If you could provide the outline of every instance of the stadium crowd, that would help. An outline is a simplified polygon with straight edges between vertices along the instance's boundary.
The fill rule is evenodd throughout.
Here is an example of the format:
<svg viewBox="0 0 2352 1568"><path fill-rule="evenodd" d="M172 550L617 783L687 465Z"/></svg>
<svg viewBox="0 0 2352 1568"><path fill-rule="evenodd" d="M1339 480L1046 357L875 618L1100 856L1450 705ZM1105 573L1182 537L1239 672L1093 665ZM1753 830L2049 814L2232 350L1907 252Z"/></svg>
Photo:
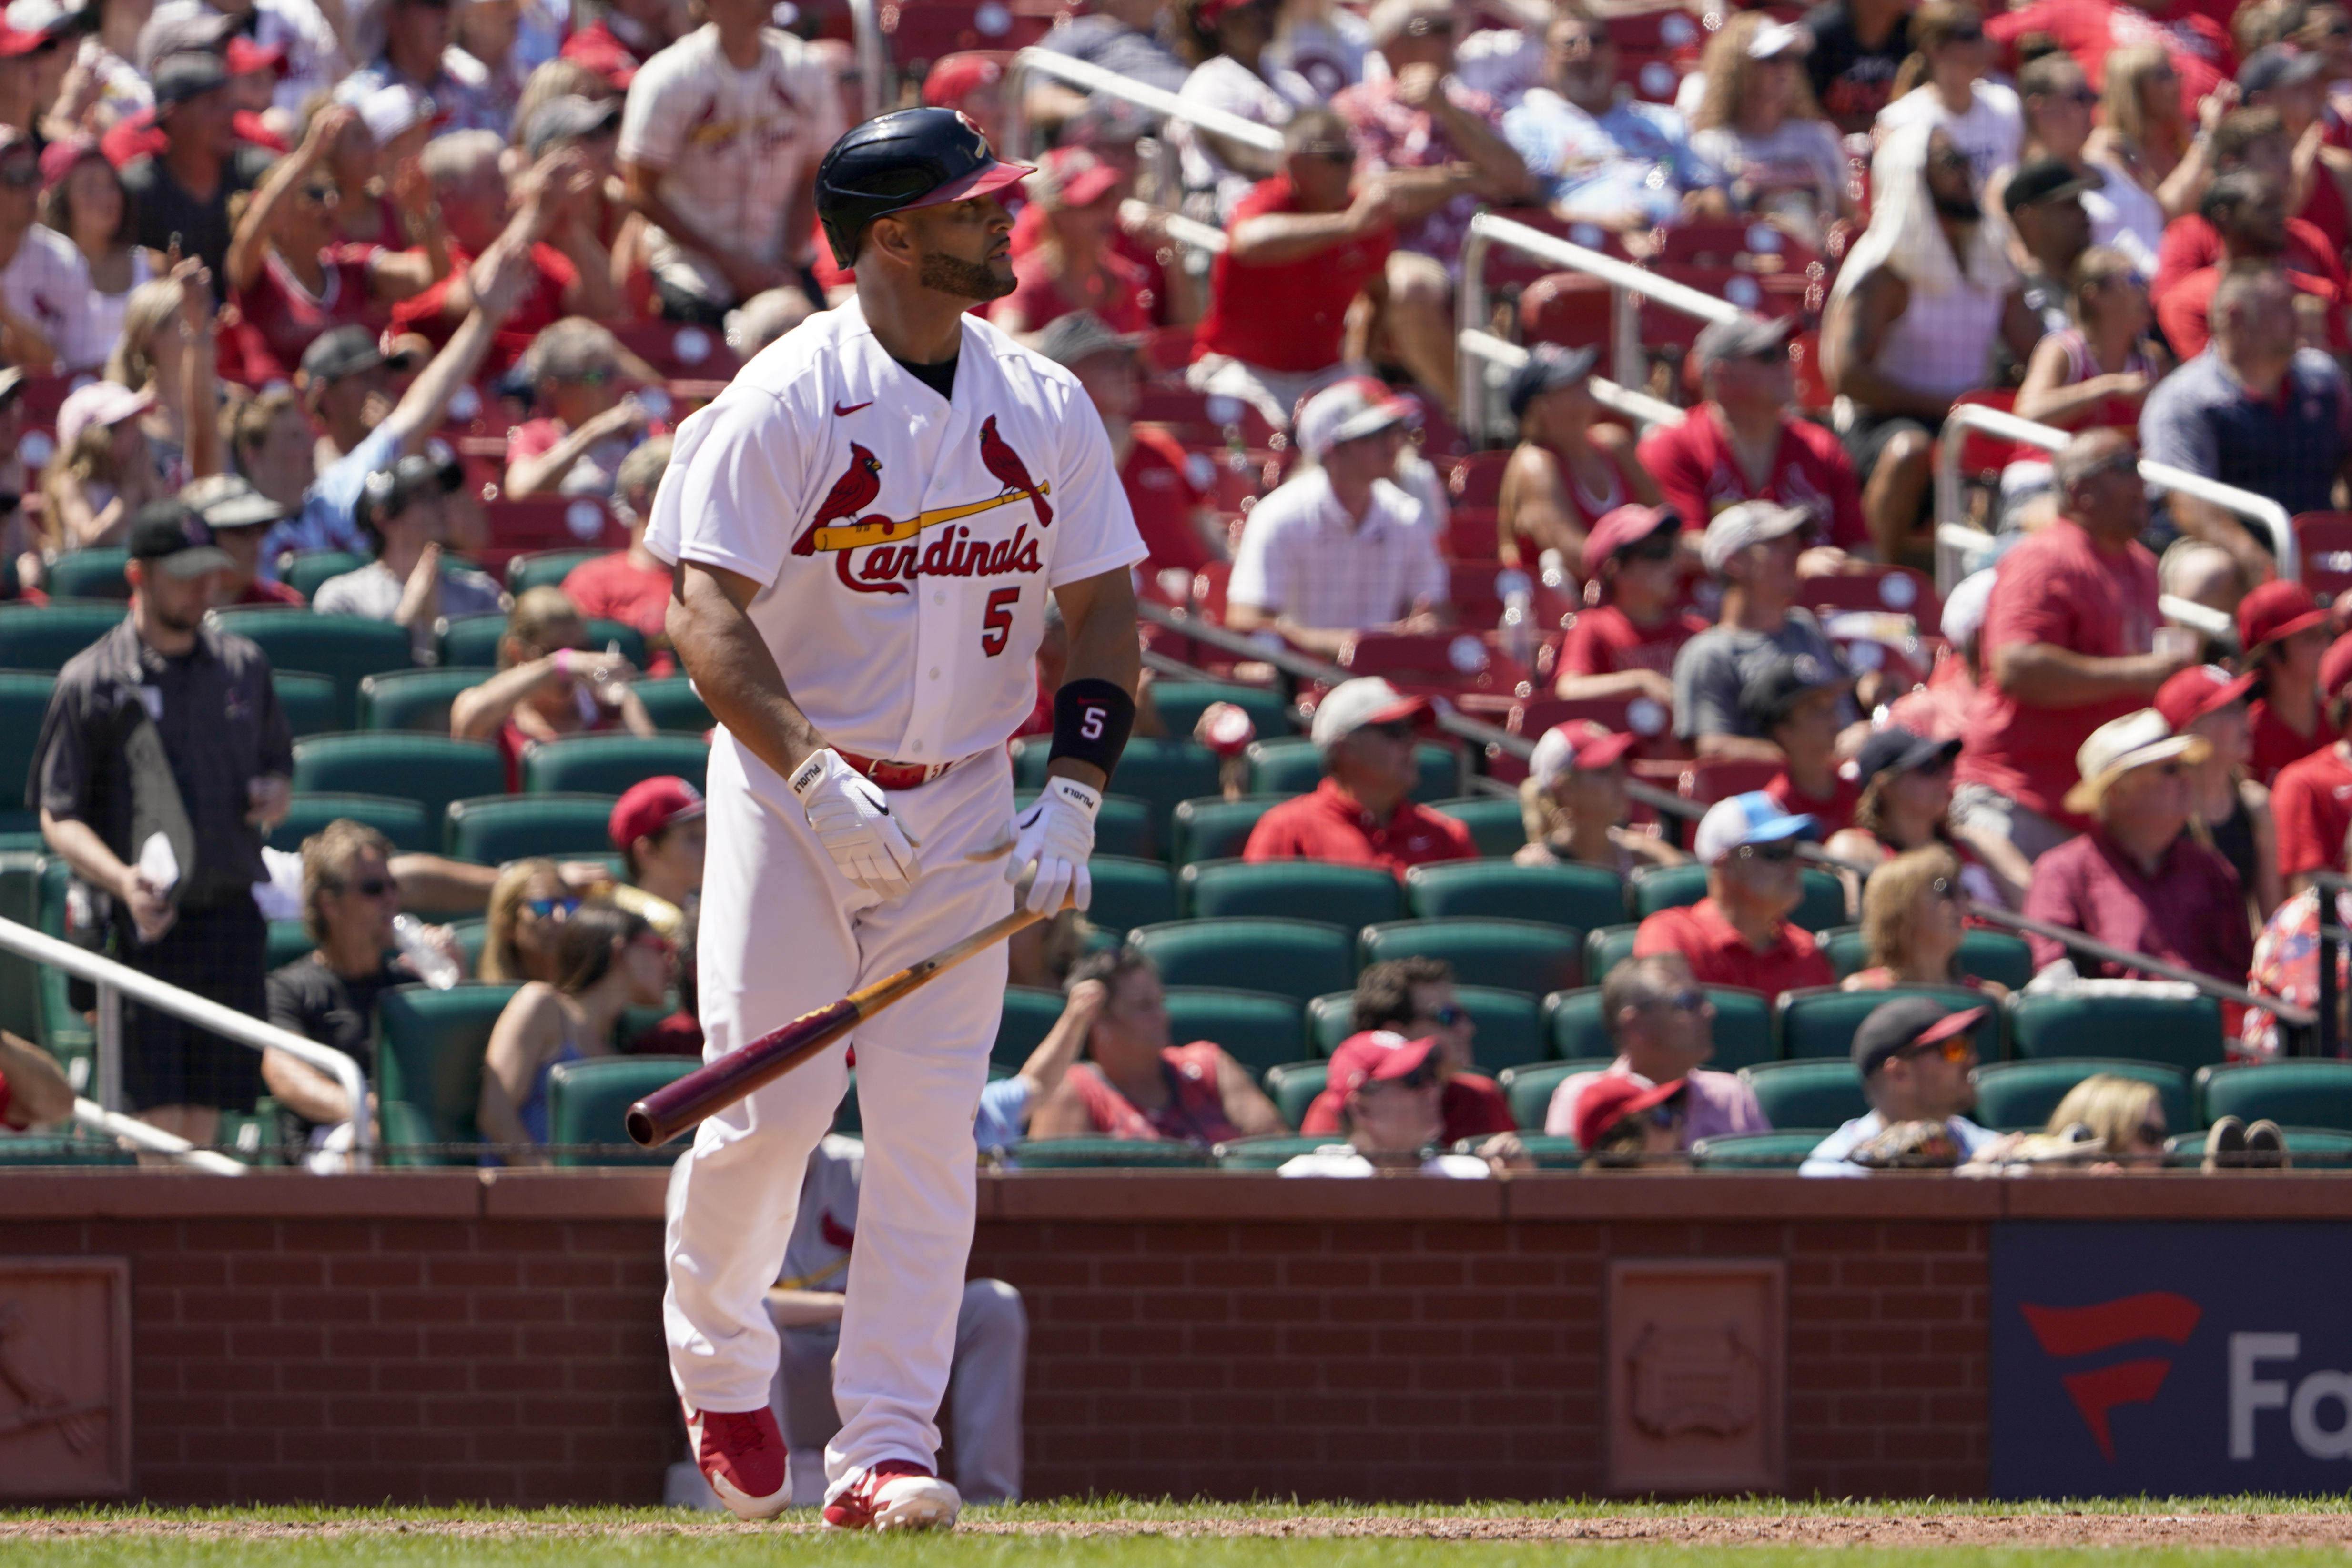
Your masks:
<svg viewBox="0 0 2352 1568"><path fill-rule="evenodd" d="M2024 1003L2219 998L2194 1061L2266 1061L2310 1048L2324 912L2352 824L2352 636L2320 590L2352 582L2326 542L2352 467L2352 21L2329 0L1832 1L1707 15L1580 0L1101 0L1033 41L1279 133L1278 152L1033 74L1013 104L1003 51L942 50L906 89L998 135L1024 120L1045 147L1007 214L1018 285L984 313L1071 373L1101 413L1147 547L1143 595L1342 667L1293 711L1265 666L1148 626L1146 645L1234 701L1143 703L1150 756L1224 758L1191 802L1253 810L1225 849L1157 873L1189 907L1194 866L1299 862L1388 873L1417 916L1430 868L1490 859L1549 889L1596 876L1622 921L1517 904L1507 915L1631 940L1571 955L1563 984L1493 985L1487 952L1367 961L1314 1077L1171 1030L1171 984L1119 922L1067 916L1015 952L1015 981L1066 1000L981 1105L983 1150L1094 1139L1216 1147L1293 1137L1287 1175L1353 1176L1402 1161L1458 1176L1571 1157L1597 1169L1689 1158L1700 1144L1815 1127L1807 1170L2162 1155L2166 1114L2148 1082L2085 1071L2030 1136L1966 1119ZM70 869L59 925L143 971L347 1052L380 1082L385 998L403 987L511 986L478 1032L457 1142L509 1163L555 1159L554 1089L574 1063L697 1052L691 946L703 845L692 737L709 726L663 636L669 572L643 539L675 428L730 371L856 286L817 240L813 172L869 88L823 10L740 0L13 0L0 17L0 630L127 599L130 611L54 661L24 800L41 848ZM312 1066L227 1043L135 1003L123 1008L125 1105L202 1145L257 1114L285 1157L341 1169L365 1107ZM1648 422L1595 373L1618 338L1574 275L1501 279L1495 321L1528 352L1487 388L1463 384L1456 334L1472 217L1499 210L1740 306L1705 327L1642 307L1644 386L1681 413ZM1767 1018L1778 1043L1819 998L1886 990L1814 1054L1853 1065L1798 1121L1758 1075L1711 1070L1720 1028ZM1423 779L1447 706L1534 743L1445 759L1516 792L1522 830L1496 844ZM297 736L435 730L495 777L438 796L397 747L326 783ZM292 708L296 622L382 632L318 716ZM2278 503L2308 540L2298 576L2257 521L2138 474L2143 457ZM1548 1049L1490 1077L1473 1041L1488 991L1543 1004ZM1938 445L1963 444L1973 571L1934 590ZM11 1040L0 1062L0 1123L58 1123L52 1053ZM1948 423L1963 404L2011 409L2068 435L2056 452L1984 442ZM351 789L420 802L423 840L331 803ZM459 818L503 787L526 832L460 841ZM2275 1125L2209 1138L2208 1161L2283 1158ZM1312 748L1313 779L1259 786L1280 742ZM443 683L396 718L364 710L425 671ZM1310 878L1261 910L1320 919ZM1187 820L1157 806L1139 859ZM591 737L614 768L562 774ZM1509 439L1477 451L1496 393Z"/></svg>

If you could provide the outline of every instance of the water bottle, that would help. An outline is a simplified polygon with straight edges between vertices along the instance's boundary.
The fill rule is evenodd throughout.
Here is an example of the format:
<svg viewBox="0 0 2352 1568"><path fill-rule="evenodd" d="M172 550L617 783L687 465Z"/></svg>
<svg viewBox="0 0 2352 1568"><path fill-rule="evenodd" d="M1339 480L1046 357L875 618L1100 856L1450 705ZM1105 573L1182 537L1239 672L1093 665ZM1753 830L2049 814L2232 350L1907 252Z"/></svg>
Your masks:
<svg viewBox="0 0 2352 1568"><path fill-rule="evenodd" d="M616 709L622 706L625 699L628 684L626 675L600 667L593 674L594 695L596 699L607 707ZM608 660L618 660L623 656L618 640L611 640L604 653Z"/></svg>
<svg viewBox="0 0 2352 1568"><path fill-rule="evenodd" d="M432 988L444 991L456 986L461 977L460 967L427 937L425 925L410 914L396 915L393 923L395 943L419 977Z"/></svg>

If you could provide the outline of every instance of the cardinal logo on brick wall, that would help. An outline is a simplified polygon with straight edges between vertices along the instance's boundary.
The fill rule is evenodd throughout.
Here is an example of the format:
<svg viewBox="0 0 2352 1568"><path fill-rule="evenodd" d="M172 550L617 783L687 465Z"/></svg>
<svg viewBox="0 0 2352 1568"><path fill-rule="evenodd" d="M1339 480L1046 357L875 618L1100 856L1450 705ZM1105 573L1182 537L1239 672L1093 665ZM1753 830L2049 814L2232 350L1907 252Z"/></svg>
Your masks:
<svg viewBox="0 0 2352 1568"><path fill-rule="evenodd" d="M88 1451L100 1438L97 1417L109 1410L110 1401L104 1397L77 1400L64 1384L48 1346L31 1328L21 1303L12 1301L0 1304L0 1389L14 1395L14 1406L0 1405L0 1436L54 1423L67 1447L77 1455Z"/></svg>

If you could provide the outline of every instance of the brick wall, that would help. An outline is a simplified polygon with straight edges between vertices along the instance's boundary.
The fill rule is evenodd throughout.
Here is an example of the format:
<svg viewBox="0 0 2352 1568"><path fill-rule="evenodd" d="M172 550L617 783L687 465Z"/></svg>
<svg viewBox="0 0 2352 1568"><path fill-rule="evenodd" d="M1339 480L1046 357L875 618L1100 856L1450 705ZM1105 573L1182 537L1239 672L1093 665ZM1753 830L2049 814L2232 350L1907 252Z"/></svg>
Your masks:
<svg viewBox="0 0 2352 1568"><path fill-rule="evenodd" d="M1979 1496L1987 1485L1986 1270L1990 1223L2001 1218L2245 1218L2247 1188L2233 1181L2067 1179L1975 1183L1925 1176L1806 1184L1790 1177L1542 1176L1502 1182L1302 1182L1215 1173L1036 1173L984 1179L972 1270L1013 1281L1033 1316L1027 1427L1030 1492L1448 1500L1577 1495L1601 1490L1601 1313L1608 1261L1638 1257L1779 1258L1787 1265L1787 1454L1794 1495ZM0 1255L126 1255L133 1270L135 1461L141 1492L159 1502L454 1500L651 1503L679 1441L658 1335L660 1172L392 1173L339 1180L266 1174L234 1181L157 1173L92 1171L0 1176ZM2352 1218L2352 1182L2293 1175L2263 1184L2263 1218Z"/></svg>

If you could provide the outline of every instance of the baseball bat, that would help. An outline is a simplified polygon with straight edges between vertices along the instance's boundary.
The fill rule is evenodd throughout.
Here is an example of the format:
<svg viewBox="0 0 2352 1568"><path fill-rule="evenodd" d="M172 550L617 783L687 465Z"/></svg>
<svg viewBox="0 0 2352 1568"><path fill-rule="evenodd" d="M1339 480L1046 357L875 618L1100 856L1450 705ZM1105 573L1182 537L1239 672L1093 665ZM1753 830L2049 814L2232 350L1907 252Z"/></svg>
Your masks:
<svg viewBox="0 0 2352 1568"><path fill-rule="evenodd" d="M861 1022L982 949L1047 916L1023 907L938 952L826 1007L798 1017L727 1055L704 1065L631 1105L625 1124L632 1140L643 1147L656 1147L806 1061Z"/></svg>

